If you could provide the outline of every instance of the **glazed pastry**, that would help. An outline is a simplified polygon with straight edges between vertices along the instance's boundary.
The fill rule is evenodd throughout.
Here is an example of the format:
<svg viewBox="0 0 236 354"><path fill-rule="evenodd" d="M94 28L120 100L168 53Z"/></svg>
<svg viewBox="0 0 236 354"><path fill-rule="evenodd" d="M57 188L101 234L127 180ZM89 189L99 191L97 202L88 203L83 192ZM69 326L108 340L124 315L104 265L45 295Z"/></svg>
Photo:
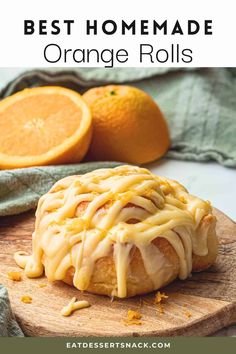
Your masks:
<svg viewBox="0 0 236 354"><path fill-rule="evenodd" d="M185 188L175 181L154 175L146 169L132 166L121 166L113 169L101 169L79 176L71 176L58 181L49 192L40 198L36 214L36 223L33 235L33 252L31 257L20 252L15 254L16 263L24 269L27 277L38 277L45 273L49 281L62 280L82 291L124 298L157 290L177 278L185 279L194 271L201 271L213 264L217 255L217 239L215 231L216 218L212 215L211 204L189 194Z"/></svg>

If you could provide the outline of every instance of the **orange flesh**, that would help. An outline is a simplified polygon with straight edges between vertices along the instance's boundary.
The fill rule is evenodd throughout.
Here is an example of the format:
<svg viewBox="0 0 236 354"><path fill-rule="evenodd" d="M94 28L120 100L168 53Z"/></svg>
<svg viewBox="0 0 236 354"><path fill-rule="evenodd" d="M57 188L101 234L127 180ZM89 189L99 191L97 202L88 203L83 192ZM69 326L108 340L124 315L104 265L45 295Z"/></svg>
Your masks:
<svg viewBox="0 0 236 354"><path fill-rule="evenodd" d="M79 127L82 117L82 113L78 106L69 98L63 95L57 94L38 94L40 95L27 97L15 102L0 113L0 139L1 153L14 156L36 156L47 152L61 143L66 139L72 136Z"/></svg>

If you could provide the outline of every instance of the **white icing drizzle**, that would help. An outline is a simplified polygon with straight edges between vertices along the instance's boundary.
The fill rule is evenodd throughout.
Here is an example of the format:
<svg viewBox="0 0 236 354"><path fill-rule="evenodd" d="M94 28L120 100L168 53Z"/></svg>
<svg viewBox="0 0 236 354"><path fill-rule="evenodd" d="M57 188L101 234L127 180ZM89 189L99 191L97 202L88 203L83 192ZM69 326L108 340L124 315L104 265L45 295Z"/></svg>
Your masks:
<svg viewBox="0 0 236 354"><path fill-rule="evenodd" d="M75 310L86 308L90 306L89 302L84 300L78 301L77 302L75 297L73 297L69 303L64 307L61 310L61 315L66 317L71 315Z"/></svg>
<svg viewBox="0 0 236 354"><path fill-rule="evenodd" d="M73 282L74 286L80 290L84 290L88 288L96 261L103 257L113 254L117 277L117 282L112 294L119 297L127 297L127 276L129 269L132 248L137 247L140 251L146 271L156 290L168 277L170 263L152 242L157 237L165 238L173 247L179 258L179 278L184 279L192 272L192 254L203 256L208 253L207 240L210 224L209 220L205 222L206 218L212 217L211 204L189 194L186 189L177 182L161 177L156 176L146 169L133 166L122 166L112 169L100 169L81 176L71 176L58 181L49 192L40 198L36 214L35 232L33 234L33 252L31 256L19 252L15 254L15 261L20 267L25 268L25 272L28 277L39 277L44 271L49 280L64 280L68 268L75 267Z"/></svg>

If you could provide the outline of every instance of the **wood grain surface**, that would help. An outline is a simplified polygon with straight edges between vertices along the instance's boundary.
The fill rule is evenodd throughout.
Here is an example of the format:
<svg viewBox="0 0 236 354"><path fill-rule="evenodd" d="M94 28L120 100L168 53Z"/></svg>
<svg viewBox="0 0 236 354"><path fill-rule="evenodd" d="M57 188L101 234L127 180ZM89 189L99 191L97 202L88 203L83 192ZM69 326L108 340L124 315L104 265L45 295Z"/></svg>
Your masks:
<svg viewBox="0 0 236 354"><path fill-rule="evenodd" d="M203 336L208 335L226 326L236 322L236 224L221 212L214 210L218 219L217 232L220 242L218 261L208 270L201 273L193 274L191 278L185 281L176 281L162 290L170 296L163 305L164 313L160 313L154 303L154 293L145 296L113 301L106 297L83 293L61 282L49 283L45 277L37 279L27 279L22 272L23 280L18 282L8 279L7 273L12 270L19 270L13 259L14 252L18 250L31 251L31 236L34 226L34 214L26 213L19 216L0 218L0 280L8 289L13 310L25 334L29 336L174 336L178 335L193 336ZM69 317L61 317L60 312L61 308L66 305L74 295L80 300L85 299L90 302L91 307L77 311ZM129 309L139 311L142 315L142 325L125 326L124 320ZM32 304L26 304L20 301L23 295L32 296ZM48 284L44 287L40 287L40 283Z"/></svg>

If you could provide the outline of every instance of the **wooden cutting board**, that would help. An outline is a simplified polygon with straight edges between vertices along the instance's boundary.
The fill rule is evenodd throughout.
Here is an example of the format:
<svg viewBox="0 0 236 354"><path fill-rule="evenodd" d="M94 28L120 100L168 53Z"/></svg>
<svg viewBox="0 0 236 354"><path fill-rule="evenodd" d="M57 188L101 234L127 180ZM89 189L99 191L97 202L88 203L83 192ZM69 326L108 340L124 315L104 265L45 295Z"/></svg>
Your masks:
<svg viewBox="0 0 236 354"><path fill-rule="evenodd" d="M214 210L218 219L217 230L220 241L219 255L216 264L207 271L193 275L188 281L176 281L164 289L169 296L164 305L164 313L160 313L153 303L154 293L125 300L111 300L106 297L87 294L83 294L77 290L61 282L50 284L44 277L39 279L27 279L23 274L23 281L15 282L7 278L7 273L12 270L19 270L15 264L12 256L16 250L31 251L31 235L34 225L34 217L32 213L27 213L19 216L0 218L0 280L8 289L13 310L17 319L26 335L33 336L174 336L178 335L193 336L203 336L211 334L224 327L236 322L236 224L221 212ZM91 307L76 312L69 317L61 317L60 312L61 308L66 305L74 295L79 299L86 299L90 302ZM142 325L136 325L126 326L123 321L126 317L128 309L138 310L142 315ZM26 304L20 301L22 295L29 295L33 299L31 304ZM46 283L47 287L39 287L40 283Z"/></svg>

